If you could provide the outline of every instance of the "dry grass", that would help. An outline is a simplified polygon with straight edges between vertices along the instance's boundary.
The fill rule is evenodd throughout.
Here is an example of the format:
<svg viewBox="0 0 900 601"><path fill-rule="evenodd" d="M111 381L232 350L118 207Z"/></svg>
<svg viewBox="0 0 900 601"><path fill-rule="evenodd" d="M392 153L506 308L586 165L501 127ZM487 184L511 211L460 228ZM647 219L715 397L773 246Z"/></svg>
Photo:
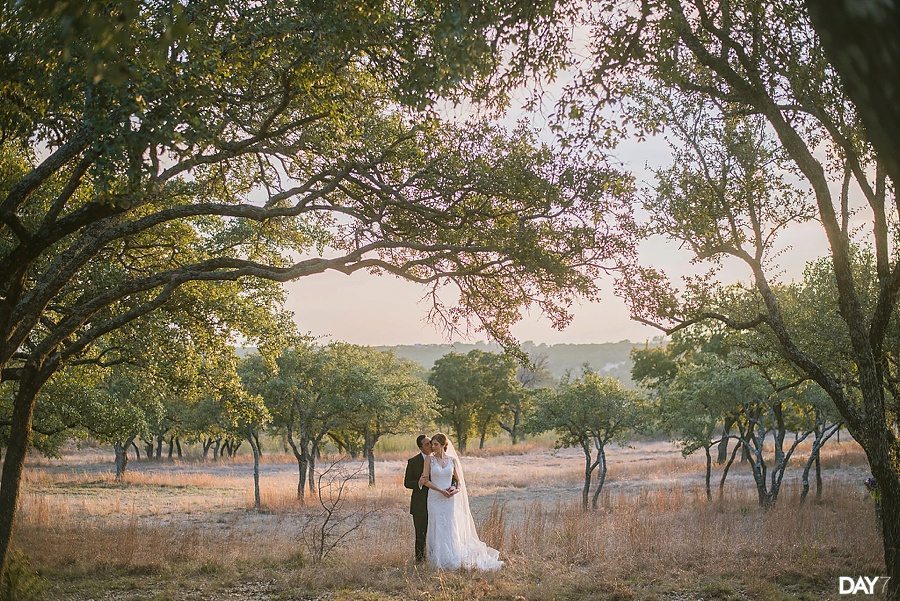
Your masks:
<svg viewBox="0 0 900 601"><path fill-rule="evenodd" d="M798 505L796 483L787 482L778 507L766 513L757 508L754 490L738 481L726 489L724 498L709 503L695 483L705 464L652 444L634 449L614 449L610 454L610 488L601 496L601 511L584 514L577 504L581 461L577 453L550 455L546 451L511 457L471 458L465 463L481 537L501 552L508 565L497 575L422 571L410 564L412 527L407 511L408 496L402 486L402 461L378 463L378 486L370 488L363 477L351 482L349 509L365 506L379 510L344 549L324 564L310 563L305 552L303 525L316 506L297 503L295 474L288 466L264 477L263 512L252 511L248 476L228 473L227 466L208 466L211 472L133 471L125 485L115 485L110 474L30 469L19 517L17 543L49 577L53 599L126 599L171 598L295 598L299 590L313 598L328 591L328 599L580 599L668 599L671 591L689 591L685 598L758 599L821 598L833 594L837 574L879 574L884 568L872 505L852 478L849 482L840 471L866 465L858 446L844 443L825 454L826 486L823 502ZM126 578L131 592L104 595ZM256 597L232 592L248 586L261 593ZM186 590L203 591L189 597Z"/></svg>

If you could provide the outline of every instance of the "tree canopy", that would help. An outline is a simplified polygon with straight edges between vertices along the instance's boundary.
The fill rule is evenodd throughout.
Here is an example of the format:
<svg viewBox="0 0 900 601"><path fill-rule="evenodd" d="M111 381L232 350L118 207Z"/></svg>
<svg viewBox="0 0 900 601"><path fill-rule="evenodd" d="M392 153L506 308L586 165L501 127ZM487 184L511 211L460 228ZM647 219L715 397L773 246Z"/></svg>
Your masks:
<svg viewBox="0 0 900 601"><path fill-rule="evenodd" d="M618 250L616 199L629 188L627 179L592 164L557 157L524 128L509 134L478 120L464 125L441 123L432 109L437 100L471 98L500 107L506 91L531 72L554 68L567 41L563 16L572 6L566 3L455 5L439 2L366 4L202 1L189 3L139 2L82 5L50 1L5 6L0 39L4 55L0 101L0 377L12 386L12 425L0 489L0 573L5 560L37 394L60 367L77 360L98 360L104 338L171 302L180 302L190 282L235 281L248 301L268 293L256 278L283 281L333 270L349 274L361 270L397 275L430 287L434 301L432 318L453 329L473 324L510 345L510 326L527 306L539 307L558 327L566 323L573 292L593 296L595 277ZM437 292L445 284L458 290L459 302L444 306ZM596 230L598 219L610 227Z"/></svg>
<svg viewBox="0 0 900 601"><path fill-rule="evenodd" d="M613 0L593 4L585 18L590 29L590 58L575 78L562 105L559 126L571 142L599 142L607 152L622 138L657 134L671 144L672 166L659 169L654 181L634 195L647 215L635 241L659 235L688 248L694 261L708 270L677 284L657 268L639 263L627 266L619 286L636 318L670 332L700 321L717 320L732 328L767 330L792 364L828 393L855 439L864 446L877 482L887 490L883 524L886 563L894 597L900 593L900 447L898 398L891 389L897 379L887 342L900 290L900 266L895 224L900 217L895 199L896 156L883 131L868 129L881 120L872 109L891 93L864 90L882 85L858 68L846 92L848 66L884 64L897 52L880 46L881 41L847 40L855 55L834 58L835 31L858 27L872 12L838 25L834 18L842 9L825 7L823 2L709 2L705 0L646 0L636 4ZM853 367L852 385L799 343L800 334L786 321L784 303L778 298L780 234L790 225L815 219L822 227L835 286L834 304L828 308L847 343L843 355ZM742 263L752 275L754 301L750 314L723 312L715 300L722 288L716 276L725 261ZM853 247L871 247L874 258L874 288L869 288L854 271ZM824 48L806 5L817 11L816 23L832 27ZM896 7L890 2L874 11L896 23ZM864 49L883 48L877 58ZM850 225L865 217L862 230Z"/></svg>

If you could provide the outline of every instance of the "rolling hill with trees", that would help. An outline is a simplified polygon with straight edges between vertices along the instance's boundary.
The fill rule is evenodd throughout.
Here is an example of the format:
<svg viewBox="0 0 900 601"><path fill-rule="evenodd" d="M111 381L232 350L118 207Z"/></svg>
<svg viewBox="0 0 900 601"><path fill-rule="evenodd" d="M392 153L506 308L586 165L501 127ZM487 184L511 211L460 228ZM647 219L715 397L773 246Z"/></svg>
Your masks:
<svg viewBox="0 0 900 601"><path fill-rule="evenodd" d="M533 359L545 356L547 360L547 367L552 374L558 378L564 375L566 371L579 372L585 363L602 374L617 378L627 386L633 386L630 374L632 362L630 355L632 349L660 345L660 340L655 339L648 342L638 342L624 341L587 344L556 344L536 343L529 341L522 343L521 349ZM490 352L502 352L499 345L481 342L468 344L459 343L451 344L425 344L386 346L375 347L379 350L393 351L398 357L417 362L426 369L430 369L436 360L450 352L455 352L464 354L474 349Z"/></svg>

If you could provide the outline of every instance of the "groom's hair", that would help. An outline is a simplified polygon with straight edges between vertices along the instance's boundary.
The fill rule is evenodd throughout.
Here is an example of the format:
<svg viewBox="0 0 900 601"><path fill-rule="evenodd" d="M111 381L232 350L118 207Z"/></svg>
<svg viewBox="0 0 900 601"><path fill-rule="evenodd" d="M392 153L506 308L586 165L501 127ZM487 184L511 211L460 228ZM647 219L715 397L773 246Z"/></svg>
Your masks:
<svg viewBox="0 0 900 601"><path fill-rule="evenodd" d="M424 434L420 434L416 439L416 441L418 448L422 449L422 441L428 437Z"/></svg>

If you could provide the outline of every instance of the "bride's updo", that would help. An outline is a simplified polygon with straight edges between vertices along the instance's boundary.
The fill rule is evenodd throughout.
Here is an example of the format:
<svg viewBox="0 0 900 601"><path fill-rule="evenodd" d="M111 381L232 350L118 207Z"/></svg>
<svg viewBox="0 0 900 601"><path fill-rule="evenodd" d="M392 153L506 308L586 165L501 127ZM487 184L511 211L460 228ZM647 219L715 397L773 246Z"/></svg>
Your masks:
<svg viewBox="0 0 900 601"><path fill-rule="evenodd" d="M448 447L448 437L444 433L438 432L432 436L431 441L432 439L432 444L437 444L441 446L445 452Z"/></svg>

